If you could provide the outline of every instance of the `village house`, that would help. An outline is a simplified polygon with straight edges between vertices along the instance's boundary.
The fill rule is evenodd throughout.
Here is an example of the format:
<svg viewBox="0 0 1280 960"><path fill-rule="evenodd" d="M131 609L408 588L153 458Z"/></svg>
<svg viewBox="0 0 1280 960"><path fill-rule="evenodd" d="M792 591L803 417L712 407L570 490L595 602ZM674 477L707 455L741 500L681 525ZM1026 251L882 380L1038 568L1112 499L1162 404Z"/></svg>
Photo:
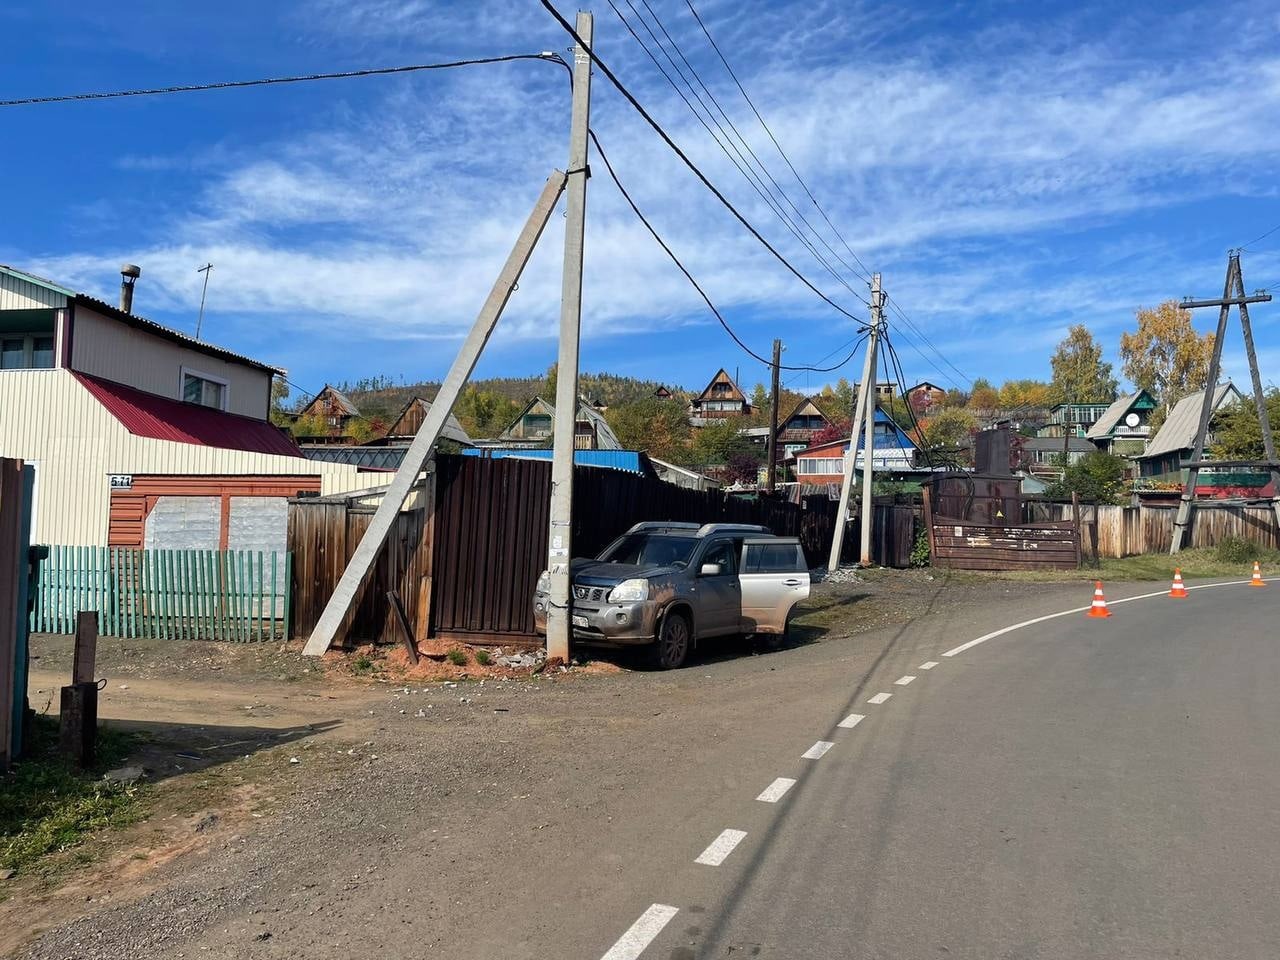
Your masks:
<svg viewBox="0 0 1280 960"><path fill-rule="evenodd" d="M1088 431L1103 415L1111 405L1109 401L1094 403L1061 403L1050 408L1048 421L1036 430L1037 437L1062 437L1068 435L1084 438Z"/></svg>
<svg viewBox="0 0 1280 960"><path fill-rule="evenodd" d="M323 433L308 433L304 439L308 442L344 442L347 438L349 424L361 416L357 406L343 393L327 383L308 403L297 412L296 419L317 422L323 426Z"/></svg>
<svg viewBox="0 0 1280 960"><path fill-rule="evenodd" d="M366 470L391 471L398 469L408 448L420 429L431 407L431 402L421 397L412 397L396 416L383 436L359 445L335 444L322 442L314 443L307 438L302 438L301 445L304 455L318 461L350 464ZM451 443L461 448L473 446L473 442L456 417L450 412L441 433L441 439L446 442L442 448L452 453Z"/></svg>
<svg viewBox="0 0 1280 960"><path fill-rule="evenodd" d="M907 390L905 395L908 402L912 405L912 409L918 412L926 412L932 407L943 402L946 397L946 389L928 381L922 381Z"/></svg>
<svg viewBox="0 0 1280 960"><path fill-rule="evenodd" d="M894 472L914 472L916 446L902 429L877 405L874 420L872 467L873 471ZM851 441L846 438L810 447L797 453L794 466L796 479L800 484L842 483L846 460ZM859 430L855 470L861 470L864 462L864 434Z"/></svg>
<svg viewBox="0 0 1280 960"><path fill-rule="evenodd" d="M499 436L496 444L484 444L488 446L509 444L531 446L547 446L553 437L555 412L554 405L540 397L533 397L515 419ZM580 398L575 424L575 450L618 450L622 447L601 411Z"/></svg>
<svg viewBox="0 0 1280 960"><path fill-rule="evenodd" d="M1137 392L1118 398L1087 431L1086 438L1099 449L1125 458L1135 458L1143 454L1151 432L1149 424L1151 416L1158 405L1154 397L1143 388Z"/></svg>
<svg viewBox="0 0 1280 960"><path fill-rule="evenodd" d="M35 467L34 541L60 545L219 549L284 550L288 497L334 493L372 485L369 477L350 466L307 461L291 438L268 420L275 368L144 319L131 313L132 288L140 270L126 268L120 307L10 267L0 266L0 456L19 458Z"/></svg>
<svg viewBox="0 0 1280 960"><path fill-rule="evenodd" d="M1077 462L1085 455L1096 450L1095 446L1083 437L1072 436L1065 438L1061 436L1053 437L1038 436L1027 438L1021 443L1020 468L1037 478L1043 480L1057 480L1063 476L1062 460L1065 452L1067 463L1072 464Z"/></svg>
<svg viewBox="0 0 1280 960"><path fill-rule="evenodd" d="M727 418L747 415L751 413L751 408L746 395L722 367L710 381L705 389L690 402L690 421L693 426L698 427L719 422Z"/></svg>
<svg viewBox="0 0 1280 960"><path fill-rule="evenodd" d="M778 441L782 458L785 459L809 446L816 435L832 426L832 422L817 405L813 397L806 397L794 409L779 425Z"/></svg>
<svg viewBox="0 0 1280 960"><path fill-rule="evenodd" d="M1186 479L1185 464L1191 460L1204 398L1203 389L1180 399L1174 406L1138 461L1140 477L1151 480L1184 483ZM1240 391L1229 382L1220 384L1215 388L1212 408L1215 412L1226 405L1243 399ZM1212 434L1206 440L1206 449L1212 445Z"/></svg>

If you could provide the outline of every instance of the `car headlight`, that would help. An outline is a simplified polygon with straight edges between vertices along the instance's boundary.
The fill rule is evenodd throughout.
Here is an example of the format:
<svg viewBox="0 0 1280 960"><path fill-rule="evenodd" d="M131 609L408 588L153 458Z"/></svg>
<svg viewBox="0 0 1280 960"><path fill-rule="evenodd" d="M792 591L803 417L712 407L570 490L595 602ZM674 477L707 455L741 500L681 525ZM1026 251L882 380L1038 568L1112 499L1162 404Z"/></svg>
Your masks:
<svg viewBox="0 0 1280 960"><path fill-rule="evenodd" d="M613 588L608 597L608 602L613 603L640 601L648 599L649 593L649 582L645 579L638 578L624 581Z"/></svg>
<svg viewBox="0 0 1280 960"><path fill-rule="evenodd" d="M540 575L537 581L535 592L541 594L546 594L550 592L550 577L549 572L544 570Z"/></svg>

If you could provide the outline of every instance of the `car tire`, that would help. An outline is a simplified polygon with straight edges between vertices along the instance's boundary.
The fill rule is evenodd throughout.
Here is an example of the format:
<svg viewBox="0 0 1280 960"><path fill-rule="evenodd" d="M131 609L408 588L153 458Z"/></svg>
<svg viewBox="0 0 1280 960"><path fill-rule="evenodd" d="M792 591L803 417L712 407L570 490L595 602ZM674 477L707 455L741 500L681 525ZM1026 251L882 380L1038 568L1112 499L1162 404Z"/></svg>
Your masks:
<svg viewBox="0 0 1280 960"><path fill-rule="evenodd" d="M667 615L663 618L657 639L651 648L650 655L651 664L657 669L664 670L676 669L683 665L688 656L692 641L692 631L689 619L684 613L675 612Z"/></svg>

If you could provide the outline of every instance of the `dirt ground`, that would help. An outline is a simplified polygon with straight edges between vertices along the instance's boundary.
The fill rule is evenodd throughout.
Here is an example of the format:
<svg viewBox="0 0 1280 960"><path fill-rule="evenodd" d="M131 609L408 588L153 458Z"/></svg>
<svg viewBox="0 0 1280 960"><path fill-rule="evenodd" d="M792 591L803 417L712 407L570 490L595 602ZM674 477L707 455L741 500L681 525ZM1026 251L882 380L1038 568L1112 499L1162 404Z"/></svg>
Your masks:
<svg viewBox="0 0 1280 960"><path fill-rule="evenodd" d="M728 642L702 650L687 669L664 675L636 669L632 658L598 656L566 670L518 676L462 667L452 679L407 678L403 651L364 651L367 665L355 670L356 654L305 661L293 645L245 645L101 639L97 673L107 681L99 706L102 720L140 735L136 761L146 768L144 821L52 857L44 868L0 883L0 953L30 957L282 956L281 931L304 922L322 900L336 923L357 891L386 881L388 866L411 849L425 876L451 878L474 899L497 895L476 845L539 844L542 830L575 822L587 811L604 816L644 751L637 744L667 743L671 762L693 743L680 718L710 697L779 671L821 670L832 657L878 657L905 624L969 614L980 619L993 602L1044 596L1045 585L953 580L925 571L868 571L853 582L815 584L788 649L766 653ZM71 639L44 635L34 639L30 698L36 710L50 709L70 669ZM413 901L423 923L439 922L441 944L453 904L418 891ZM590 790L567 783L586 776Z"/></svg>

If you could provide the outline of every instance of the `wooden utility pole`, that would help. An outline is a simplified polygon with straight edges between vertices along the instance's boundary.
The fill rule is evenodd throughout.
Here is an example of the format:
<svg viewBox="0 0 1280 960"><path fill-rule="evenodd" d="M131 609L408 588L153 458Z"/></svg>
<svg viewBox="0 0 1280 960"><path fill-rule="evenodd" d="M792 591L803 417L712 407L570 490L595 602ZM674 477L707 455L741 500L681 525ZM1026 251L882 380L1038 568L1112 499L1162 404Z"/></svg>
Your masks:
<svg viewBox="0 0 1280 960"><path fill-rule="evenodd" d="M325 653L337 638L347 616L358 600L367 579L406 499L436 445L443 427L476 363L565 187L566 175L556 169L548 179L505 264L460 349L421 427L406 452L403 460L327 603L303 650L304 655L319 656Z"/></svg>
<svg viewBox="0 0 1280 960"><path fill-rule="evenodd" d="M875 366L878 339L883 321L881 284L880 273L873 273L871 285L871 318L870 350L872 358L871 375L871 390L866 408L866 415L863 459L861 533L861 566L866 567L872 566L873 496L873 471L875 414L877 407L874 382Z"/></svg>
<svg viewBox="0 0 1280 960"><path fill-rule="evenodd" d="M767 448L767 459L766 490L770 493L775 492L776 480L777 447L779 420L780 386L779 386L782 343L781 339L774 339L771 369L771 380L772 384L770 429Z"/></svg>
<svg viewBox="0 0 1280 960"><path fill-rule="evenodd" d="M1239 260L1240 250L1230 251L1222 298L1215 300L1193 300L1185 297L1179 306L1183 309L1218 306L1219 316L1193 452L1175 520L1170 552L1175 555L1182 549L1190 523L1208 429L1214 410L1223 345L1231 306L1236 305L1239 309L1257 412L1260 419L1266 463L1270 470L1274 492L1272 502L1278 525L1280 525L1280 470L1277 465L1275 448L1259 372L1247 308L1248 303L1272 301L1269 294L1246 295Z"/></svg>
<svg viewBox="0 0 1280 960"><path fill-rule="evenodd" d="M571 624L571 582L573 482L578 386L581 304L588 155L591 61L589 50L593 42L593 15L589 12L578 12L575 31L584 43L575 48L574 58L565 237L559 343L547 563L550 580L550 594L547 621L547 656L569 660Z"/></svg>
<svg viewBox="0 0 1280 960"><path fill-rule="evenodd" d="M879 297L880 279L879 274L872 274L872 323L862 375L850 429L849 452L844 461L844 473L838 510L828 562L828 572L834 572L839 568L845 532L856 461L858 431L865 418L868 405L874 410L874 378L879 329L877 321L879 317Z"/></svg>

